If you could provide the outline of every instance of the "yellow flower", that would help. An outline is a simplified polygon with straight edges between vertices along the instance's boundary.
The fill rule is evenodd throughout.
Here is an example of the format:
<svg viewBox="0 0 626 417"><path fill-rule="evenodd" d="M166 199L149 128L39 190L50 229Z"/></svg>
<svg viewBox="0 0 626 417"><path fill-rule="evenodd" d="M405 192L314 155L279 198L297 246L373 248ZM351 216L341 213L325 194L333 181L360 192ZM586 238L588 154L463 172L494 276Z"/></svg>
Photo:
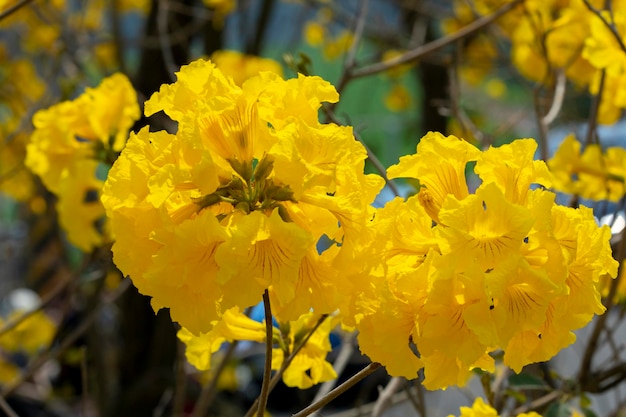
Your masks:
<svg viewBox="0 0 626 417"><path fill-rule="evenodd" d="M6 361L2 358L0 358L0 384L8 384L17 379L20 374L20 370L17 366L10 362Z"/></svg>
<svg viewBox="0 0 626 417"><path fill-rule="evenodd" d="M534 155L538 144L532 139L518 139L510 143L496 148L492 147L482 153L477 163L475 171L483 181L483 185L492 180L504 194L507 200L516 204L526 205L531 185L538 184L547 187L551 186L551 176L545 162L540 160L533 160Z"/></svg>
<svg viewBox="0 0 626 417"><path fill-rule="evenodd" d="M405 85L399 84L395 84L388 93L385 97L384 101L385 105L388 109L392 111L397 112L405 110L409 108L411 104L411 97L408 90Z"/></svg>
<svg viewBox="0 0 626 417"><path fill-rule="evenodd" d="M412 68L414 64L409 63L407 64L401 64L393 67L384 73L391 78L399 78ZM402 55L403 51L391 49L384 52L382 56L382 62L386 63Z"/></svg>
<svg viewBox="0 0 626 417"><path fill-rule="evenodd" d="M466 406L460 407L461 413L459 417L498 417L498 413L494 408L489 405L485 403L483 399L479 397L474 402L471 408ZM450 415L447 417L455 417Z"/></svg>
<svg viewBox="0 0 626 417"><path fill-rule="evenodd" d="M92 160L82 160L77 162L68 170L68 174L60 184L56 206L60 224L65 231L70 242L83 251L88 252L93 248L101 246L106 241L110 241L111 237L108 228L105 224L105 212L100 200L100 191L104 182L94 176L98 163Z"/></svg>
<svg viewBox="0 0 626 417"><path fill-rule="evenodd" d="M586 39L584 48L582 54L595 68L606 70L607 74L612 75L618 75L623 74L626 69L626 52L621 47L613 32L607 26L603 19L608 22L613 26L616 33L620 34L622 42L626 41L626 13L620 9L612 13L605 11L602 12L602 19L597 16L593 16L590 20L590 36Z"/></svg>
<svg viewBox="0 0 626 417"><path fill-rule="evenodd" d="M419 198L426 211L435 222L439 222L439 211L446 197L450 194L460 200L469 195L465 175L466 164L471 161L475 161L480 153L478 149L463 140L453 136L444 137L440 132L430 132L420 140L417 149L417 154L401 157L399 164L392 166L387 170L390 178L406 177L419 179L420 183Z"/></svg>
<svg viewBox="0 0 626 417"><path fill-rule="evenodd" d="M310 21L305 24L304 29L304 37L307 43L312 46L315 47L322 45L325 39L326 35L326 31L325 27L321 24L314 21Z"/></svg>
<svg viewBox="0 0 626 417"><path fill-rule="evenodd" d="M0 347L6 351L15 352L21 352L32 355L49 346L56 332L56 324L42 311L38 311L20 322L16 327L0 336ZM8 319L10 321L18 318L24 314L20 309L12 312ZM1 321L0 324L5 324Z"/></svg>
<svg viewBox="0 0 626 417"><path fill-rule="evenodd" d="M367 152L353 138L351 129L318 123L318 111L323 101L335 101L339 98L333 87L318 77L300 77L286 81L272 72L263 72L238 86L211 62L199 60L181 68L176 83L164 86L147 101L145 107L147 115L162 110L179 124L177 135L145 130L133 136L109 173L102 198L116 236L113 252L116 264L125 274L129 274L141 292L153 297L153 308L169 307L173 318L195 334L207 332L225 309L236 306L243 308L257 304L265 290L269 291L274 313L283 320L295 319L315 307L316 313L330 313L338 307L338 297L315 293L330 288L345 288L342 268L348 268L351 251L356 247L370 214L369 205L383 184L380 177L373 178L362 173ZM321 255L315 245L324 236L335 240Z"/></svg>
<svg viewBox="0 0 626 417"><path fill-rule="evenodd" d="M216 15L214 19L214 23L219 29L223 25L225 17L229 15L236 7L236 0L203 0L203 3L208 7L212 8Z"/></svg>
<svg viewBox="0 0 626 417"><path fill-rule="evenodd" d="M316 330L295 357L283 375L283 381L287 386L302 389L306 389L316 384L337 378L337 375L332 366L326 359L327 354L332 350L329 338L330 333L336 325L336 320L328 317ZM313 313L306 313L296 320L281 325L281 329L287 327L288 333L284 341L287 352L292 352L319 319L319 316ZM285 357L285 350L281 348L274 348L272 354L272 369L277 370L281 367Z"/></svg>
<svg viewBox="0 0 626 417"><path fill-rule="evenodd" d="M265 337L265 324L254 321L240 312L238 308L234 308L226 310L221 318L213 322L213 328L208 332L196 335L185 328L181 328L177 334L178 338L184 343L186 347L185 354L187 361L199 370L211 370L211 364L212 354L218 351L223 343L238 340L248 340L260 342L264 341Z"/></svg>
<svg viewBox="0 0 626 417"><path fill-rule="evenodd" d="M442 253L465 253L465 261L475 261L485 270L492 269L499 263L519 251L535 220L530 210L524 207L513 204L507 200L500 189L491 183L478 190L475 195L471 195L460 201L450 197L445 201L439 214L442 224L449 226L440 229L440 233L445 243Z"/></svg>
<svg viewBox="0 0 626 417"><path fill-rule="evenodd" d="M353 40L353 33L347 30L343 30L334 37L329 39L324 45L322 52L324 57L328 60L333 60L337 58L346 53L352 44Z"/></svg>
<svg viewBox="0 0 626 417"><path fill-rule="evenodd" d="M611 147L604 152L598 144L589 144L581 154L580 150L581 146L573 135L568 135L561 144L553 157L548 163L555 179L555 189L568 193L578 195L584 198L599 200L619 201L624 195L625 190L626 166L626 152L623 148Z"/></svg>

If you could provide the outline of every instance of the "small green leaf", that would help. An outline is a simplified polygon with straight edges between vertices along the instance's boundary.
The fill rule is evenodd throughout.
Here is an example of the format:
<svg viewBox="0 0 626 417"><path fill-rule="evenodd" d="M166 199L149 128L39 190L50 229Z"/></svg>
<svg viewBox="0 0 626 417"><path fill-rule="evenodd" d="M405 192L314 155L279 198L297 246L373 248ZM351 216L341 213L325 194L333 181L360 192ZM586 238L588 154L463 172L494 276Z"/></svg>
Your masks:
<svg viewBox="0 0 626 417"><path fill-rule="evenodd" d="M535 375L524 373L509 375L508 381L510 386L518 388L523 387L526 389L531 389L544 388L548 387L546 383L540 378Z"/></svg>

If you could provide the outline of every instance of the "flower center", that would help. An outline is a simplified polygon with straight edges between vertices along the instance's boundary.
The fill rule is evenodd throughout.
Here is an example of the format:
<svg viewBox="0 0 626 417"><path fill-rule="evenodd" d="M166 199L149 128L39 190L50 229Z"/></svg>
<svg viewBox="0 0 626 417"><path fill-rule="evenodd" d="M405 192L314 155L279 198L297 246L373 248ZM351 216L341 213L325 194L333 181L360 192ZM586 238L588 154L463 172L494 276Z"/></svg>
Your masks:
<svg viewBox="0 0 626 417"><path fill-rule="evenodd" d="M297 202L294 198L293 192L288 185L284 185L270 178L273 168L273 158L266 154L259 160L241 162L235 159L228 159L229 163L237 175L233 175L230 180L223 180L220 186L213 193L194 199L194 203L201 207L197 211L221 202L228 202L237 210L241 210L248 214L254 211L271 211L278 206L281 217L285 220L286 212L281 204L286 201Z"/></svg>

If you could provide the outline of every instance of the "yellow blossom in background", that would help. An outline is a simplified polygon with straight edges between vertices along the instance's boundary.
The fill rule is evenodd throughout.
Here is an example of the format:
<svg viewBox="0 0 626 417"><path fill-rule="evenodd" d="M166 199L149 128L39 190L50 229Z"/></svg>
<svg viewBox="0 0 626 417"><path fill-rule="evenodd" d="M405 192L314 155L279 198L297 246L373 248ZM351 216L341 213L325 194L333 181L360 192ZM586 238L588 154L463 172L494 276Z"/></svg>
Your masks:
<svg viewBox="0 0 626 417"><path fill-rule="evenodd" d="M471 85L477 85L483 80L486 75L493 67L493 62L497 55L497 50L493 40L483 34L477 34L477 36L468 41L465 51L464 58L460 67L460 74L463 79Z"/></svg>
<svg viewBox="0 0 626 417"><path fill-rule="evenodd" d="M553 156L548 162L551 171L555 179L554 188L559 191L593 200L605 200L617 202L624 196L626 189L624 183L626 176L626 150L620 147L610 147L604 152L598 144L588 144L581 153L581 145L573 134L569 134L563 141Z"/></svg>
<svg viewBox="0 0 626 417"><path fill-rule="evenodd" d="M341 56L346 53L351 46L353 41L353 33L347 30L343 30L331 38L330 36L325 43L322 50L323 56L328 60L333 60Z"/></svg>
<svg viewBox="0 0 626 417"><path fill-rule="evenodd" d="M237 4L236 0L203 0L203 3L208 7L214 10L216 15L214 20L214 24L218 27L220 27L223 25L225 17L229 15L235 8Z"/></svg>
<svg viewBox="0 0 626 417"><path fill-rule="evenodd" d="M48 346L51 342L56 332L56 324L42 311L38 311L20 322L16 327L0 336L0 348L6 351L13 352L22 352L31 355ZM16 319L23 315L24 311L16 310L10 315L6 321L0 322L1 325Z"/></svg>
<svg viewBox="0 0 626 417"><path fill-rule="evenodd" d="M116 74L104 80L97 88L89 88L73 101L66 101L37 112L33 117L34 131L27 146L25 164L33 172L39 176L46 187L58 197L57 205L62 225L67 233L68 240L82 250L88 252L111 238L104 223L104 211L99 201L99 195L102 182L98 172L112 162L125 143L130 128L139 117L139 111L136 94L128 79L123 74Z"/></svg>
<svg viewBox="0 0 626 417"><path fill-rule="evenodd" d="M24 165L24 160L26 153L25 146L28 140L28 136L24 134L19 134L7 140L0 146L0 191L9 195L17 201L25 202L34 197L35 186L32 175Z"/></svg>
<svg viewBox="0 0 626 417"><path fill-rule="evenodd" d="M399 84L395 84L387 94L384 100L385 105L388 109L392 111L397 112L405 110L409 108L411 104L411 96L408 90L405 85Z"/></svg>
<svg viewBox="0 0 626 417"><path fill-rule="evenodd" d="M248 55L243 54L237 51L227 50L220 50L215 52L211 56L211 61L227 76L232 77L236 85L241 86L245 80L263 71L268 71L283 76L283 71L281 65L276 61L271 59Z"/></svg>
<svg viewBox="0 0 626 417"><path fill-rule="evenodd" d="M507 87L503 80L498 78L494 78L487 81L485 85L485 90L489 96L495 99L499 99L504 98L507 91Z"/></svg>
<svg viewBox="0 0 626 417"><path fill-rule="evenodd" d="M416 65L413 63L406 63L404 64L397 65L384 72L384 74L391 78L399 78L405 74ZM382 62L388 63L390 61L403 55L403 51L391 49L384 52L382 56Z"/></svg>
<svg viewBox="0 0 626 417"><path fill-rule="evenodd" d="M8 384L15 380L19 377L20 373L20 368L14 364L10 362L6 361L0 357L0 384Z"/></svg>
<svg viewBox="0 0 626 417"><path fill-rule="evenodd" d="M146 115L162 110L179 124L176 135L144 129L134 135L109 173L102 198L116 238L113 250L115 264L131 278L141 292L151 296L154 309L169 307L172 317L194 334L206 333L226 309L236 306L244 308L257 304L265 290L269 290L273 311L284 320L294 320L313 307L318 314L333 312L337 307L337 291L346 286L340 270L351 267L351 253L360 241L371 211L369 205L382 185L381 177L363 174L366 152L352 135L351 128L318 123L318 109L323 101L335 101L339 98L333 87L318 77L300 76L296 79L284 80L274 73L264 72L238 86L210 61L199 60L181 68L176 83L162 86L145 105ZM340 243L319 254L315 245L324 236Z"/></svg>
<svg viewBox="0 0 626 417"><path fill-rule="evenodd" d="M323 25L318 22L311 21L306 23L304 27L304 38L308 44L314 47L321 46L325 39L326 35L326 31Z"/></svg>

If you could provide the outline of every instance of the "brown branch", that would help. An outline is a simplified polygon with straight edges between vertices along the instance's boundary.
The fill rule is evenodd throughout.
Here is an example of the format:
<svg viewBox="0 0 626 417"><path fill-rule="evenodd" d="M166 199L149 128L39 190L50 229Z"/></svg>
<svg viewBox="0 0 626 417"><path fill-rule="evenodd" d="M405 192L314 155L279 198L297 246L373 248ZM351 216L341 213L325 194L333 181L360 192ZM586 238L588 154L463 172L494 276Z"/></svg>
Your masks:
<svg viewBox="0 0 626 417"><path fill-rule="evenodd" d="M328 316L329 315L322 315L318 321L309 333L303 339L298 346L297 345L287 358L283 362L281 367L274 375L270 381L269 386L269 392L270 394L282 377L283 373L288 367L296 356L300 351L306 344L311 337ZM244 417L250 417L257 411L259 404L259 398L257 398L245 415Z"/></svg>
<svg viewBox="0 0 626 417"><path fill-rule="evenodd" d="M605 84L605 70L602 70L598 90L598 94L594 97L591 108L589 116L588 125L588 129L586 135L585 142L585 146L589 145L594 142L594 137L596 137L596 127L598 123L597 118L603 95L604 88Z"/></svg>
<svg viewBox="0 0 626 417"><path fill-rule="evenodd" d="M349 379L326 395L326 396L319 401L305 408L299 412L291 416L293 417L305 417L320 409L351 388L356 384L374 372L381 367L381 364L376 362L372 362Z"/></svg>
<svg viewBox="0 0 626 417"><path fill-rule="evenodd" d="M27 5L33 1L34 0L21 0L21 1L1 12L0 13L0 21L6 18L23 7Z"/></svg>
<svg viewBox="0 0 626 417"><path fill-rule="evenodd" d="M362 139L358 133L353 130L353 135L358 142L364 147L367 153L367 157L369 161L379 173L384 180L387 186L391 189L395 196L400 196L400 192L395 184L392 180L388 178L384 165ZM327 106L323 106L322 109L325 113L330 121L336 124L341 125L346 125L339 121L331 109L327 108Z"/></svg>
<svg viewBox="0 0 626 417"><path fill-rule="evenodd" d="M399 65L409 63L417 60L429 54L469 36L488 25L523 2L525 0L515 0L504 5L492 14L479 18L456 32L418 47L392 59L365 66L350 73L350 78L355 79L383 72Z"/></svg>
<svg viewBox="0 0 626 417"><path fill-rule="evenodd" d="M273 332L272 315L269 294L268 290L266 289L263 295L263 300L265 316L266 332L266 342L265 361L262 385L261 392L259 396L259 403L257 413L257 417L262 417L264 416L269 394L269 386L271 374L273 342Z"/></svg>
<svg viewBox="0 0 626 417"><path fill-rule="evenodd" d="M623 41L621 36L617 30L613 22L607 21L603 15L601 10L596 9L588 0L582 0L587 8L600 19L609 30L618 43L622 51L626 53L626 46Z"/></svg>
<svg viewBox="0 0 626 417"><path fill-rule="evenodd" d="M200 394L199 399L195 406L191 417L201 417L206 415L209 407L211 404L217 392L217 385L220 374L222 373L236 349L239 342L238 340L234 340L229 346L215 371L211 380L208 384L204 386Z"/></svg>
<svg viewBox="0 0 626 417"><path fill-rule="evenodd" d="M127 290L130 285L130 280L128 279L121 283L117 289L108 297L100 297L98 302L78 326L61 341L58 345L53 348L43 352L29 363L20 377L4 386L0 392L0 397L5 398L11 394L28 379L32 377L39 369L43 365L50 360L59 356L64 352L80 337L86 332L95 320L99 312L99 308L104 304L109 304L114 302Z"/></svg>

